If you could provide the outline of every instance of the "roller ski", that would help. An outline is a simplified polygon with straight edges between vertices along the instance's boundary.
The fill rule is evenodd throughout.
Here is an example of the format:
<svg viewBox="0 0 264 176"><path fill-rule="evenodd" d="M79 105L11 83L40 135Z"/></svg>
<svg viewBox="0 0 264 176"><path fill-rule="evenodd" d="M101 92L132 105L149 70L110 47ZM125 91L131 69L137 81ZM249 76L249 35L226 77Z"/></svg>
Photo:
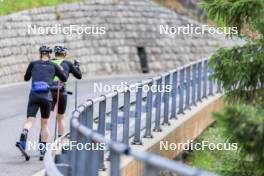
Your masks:
<svg viewBox="0 0 264 176"><path fill-rule="evenodd" d="M21 142L17 142L16 145L16 146L20 151L25 158L26 161L29 161L30 159L30 157L25 150L26 148L26 141L19 141Z"/></svg>
<svg viewBox="0 0 264 176"><path fill-rule="evenodd" d="M39 160L42 161L44 160L45 152L46 154L46 149L41 149L40 151L40 155Z"/></svg>
<svg viewBox="0 0 264 176"><path fill-rule="evenodd" d="M46 151L46 142L42 142L41 139L41 133L40 131L39 140L39 147L38 147L40 154L39 160L42 161L44 160L44 158Z"/></svg>

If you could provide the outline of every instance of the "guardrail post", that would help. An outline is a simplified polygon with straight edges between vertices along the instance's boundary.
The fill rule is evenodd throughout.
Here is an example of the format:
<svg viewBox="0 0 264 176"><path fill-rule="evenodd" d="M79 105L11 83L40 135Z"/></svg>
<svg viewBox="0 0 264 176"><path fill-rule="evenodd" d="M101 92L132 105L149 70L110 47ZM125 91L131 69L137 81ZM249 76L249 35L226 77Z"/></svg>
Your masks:
<svg viewBox="0 0 264 176"><path fill-rule="evenodd" d="M130 90L126 90L124 93L124 119L123 134L123 143L127 144L128 146L129 140L129 131L130 125L129 127L130 119L129 121L130 113Z"/></svg>
<svg viewBox="0 0 264 176"><path fill-rule="evenodd" d="M192 68L192 104L195 105L196 105L196 90L197 80L196 82L197 74L197 64L195 63Z"/></svg>
<svg viewBox="0 0 264 176"><path fill-rule="evenodd" d="M118 117L118 91L116 96L112 97L111 107L112 105L111 110L111 126L110 124L111 128L110 126L111 130L111 140L116 141L117 141L117 133Z"/></svg>
<svg viewBox="0 0 264 176"><path fill-rule="evenodd" d="M208 60L206 60L204 61L203 70L203 98L207 98L207 87L208 73L208 68L207 70L208 66Z"/></svg>
<svg viewBox="0 0 264 176"><path fill-rule="evenodd" d="M168 89L167 91L167 86L171 85L170 84L170 77L171 75L169 74L165 76L164 85L165 86L164 89L164 114L163 123L161 124L166 125L170 125L169 120L169 109L170 93Z"/></svg>
<svg viewBox="0 0 264 176"><path fill-rule="evenodd" d="M86 126L87 122L86 124L88 117L88 108L83 104L78 107L83 107L84 109L80 116L79 117L79 121L81 124L85 124Z"/></svg>
<svg viewBox="0 0 264 176"><path fill-rule="evenodd" d="M99 103L99 118L98 133L104 136L105 136L105 121L106 105L106 98L103 94L104 100ZM105 170L104 159L104 151L102 150L97 151L99 152L99 169L104 170Z"/></svg>
<svg viewBox="0 0 264 176"><path fill-rule="evenodd" d="M142 84L143 83L139 82L137 84L136 102L135 123L135 128L134 139L132 143L133 144L138 145L142 145L142 142L140 138L141 138L141 121L142 105Z"/></svg>
<svg viewBox="0 0 264 176"><path fill-rule="evenodd" d="M101 151L103 152L105 151L100 148L100 143L95 143L97 142L92 141L91 145L93 146L97 146L96 147L95 149L92 148L90 152L91 153L90 164L91 171L88 171L92 174L89 176L98 176L98 174L100 166L100 160L99 156ZM85 173L84 173L84 176L88 175Z"/></svg>
<svg viewBox="0 0 264 176"><path fill-rule="evenodd" d="M144 138L151 138L153 137L151 133L152 116L152 105L153 97L153 93L151 89L151 88L153 84L153 80L148 84L149 90L147 93L147 99L146 114L146 128L144 136Z"/></svg>
<svg viewBox="0 0 264 176"><path fill-rule="evenodd" d="M73 148L70 153L70 167L71 171L69 172L74 173L75 173L76 167L75 168L76 161L77 157L76 159L77 149L75 148ZM74 116L71 120L70 131L70 141L77 141L78 132L76 128L72 126L72 121L75 117Z"/></svg>
<svg viewBox="0 0 264 176"><path fill-rule="evenodd" d="M184 104L184 80L185 72L185 68L182 68L180 71L180 78L179 93L179 109L178 113L181 114L179 113L184 113L184 106L183 108Z"/></svg>
<svg viewBox="0 0 264 176"><path fill-rule="evenodd" d="M74 175L86 176L87 174L88 176L92 175L92 162L91 164L92 151L83 149L81 152L79 152L80 157L78 159L77 166L76 164L77 171ZM89 102L91 102L91 105L87 106L85 109L84 114L81 114L81 118L83 116L85 117L84 126L90 128L88 129L93 130L93 121L94 105L93 100L90 99L86 101ZM83 145L84 147L85 143L91 143L92 141L90 135L91 135L90 133L88 137L86 136L81 135L81 142Z"/></svg>
<svg viewBox="0 0 264 176"><path fill-rule="evenodd" d="M95 162L92 159L92 152L94 151L90 150L84 150L85 152L84 154L85 158L86 158L83 166L85 170L84 170L82 174L84 175L82 176L93 176L92 173L93 175L92 170L92 166L93 168L92 162ZM92 144L91 133L87 136L86 137L86 143ZM80 162L79 160L78 162ZM75 175L77 176L77 174Z"/></svg>
<svg viewBox="0 0 264 176"><path fill-rule="evenodd" d="M214 81L210 79L209 82L209 95L213 95L214 93L213 87L214 85ZM209 75L211 76L213 72L212 69L209 68Z"/></svg>
<svg viewBox="0 0 264 176"><path fill-rule="evenodd" d="M157 132L161 132L162 131L160 126L161 106L161 91L160 91L162 84L162 77L158 79L157 82L157 86L156 101L156 105L155 120L155 126L153 130L153 131Z"/></svg>
<svg viewBox="0 0 264 176"><path fill-rule="evenodd" d="M72 175L84 176L85 170L85 166L87 163L87 154L85 150L79 150L77 146L76 146L72 149L76 151L75 156L75 162L72 169ZM70 141L72 142L76 144L82 143L80 144L84 145L87 141L87 140L85 136L81 133L78 130L78 126L76 129L77 133L77 137L76 140ZM81 119L86 121L83 122L87 122L86 120L88 120L84 118L90 118L89 116L87 117L85 112L86 108L79 116L79 119L78 119L80 122L81 124ZM86 112L89 114L89 111ZM85 107L84 104L83 106Z"/></svg>
<svg viewBox="0 0 264 176"><path fill-rule="evenodd" d="M92 105L89 106L85 108L87 109L84 111L86 111L85 115L86 113L85 121L84 125L91 129L93 129L93 113L94 107L93 100L89 99L90 100L86 100L92 102Z"/></svg>
<svg viewBox="0 0 264 176"><path fill-rule="evenodd" d="M110 159L111 157L110 162L110 176L120 176L120 154L112 150L110 150Z"/></svg>
<svg viewBox="0 0 264 176"><path fill-rule="evenodd" d="M197 95L197 100L200 101L201 101L201 93L202 79L202 62L199 62L198 65L198 86L197 84L198 88L197 86L198 90Z"/></svg>
<svg viewBox="0 0 264 176"><path fill-rule="evenodd" d="M80 176L85 176L87 175L86 170L86 165L90 165L92 164L91 160L88 160L89 156L90 156L85 149L81 150L77 149L77 159L75 164L75 168L76 168L75 172L73 172L73 175ZM79 131L78 134L78 139L76 144L82 144L84 146L87 141L87 137L82 134Z"/></svg>
<svg viewBox="0 0 264 176"><path fill-rule="evenodd" d="M190 84L191 80L190 82L191 78L191 68L189 65L186 69L186 87L185 102L185 109L190 109Z"/></svg>
<svg viewBox="0 0 264 176"><path fill-rule="evenodd" d="M172 94L171 110L171 119L177 119L176 111L177 107L177 102L176 104L177 100L178 84L177 82L178 80L177 76L178 78L178 71L174 71L176 72L173 72L172 77L172 91L171 96Z"/></svg>

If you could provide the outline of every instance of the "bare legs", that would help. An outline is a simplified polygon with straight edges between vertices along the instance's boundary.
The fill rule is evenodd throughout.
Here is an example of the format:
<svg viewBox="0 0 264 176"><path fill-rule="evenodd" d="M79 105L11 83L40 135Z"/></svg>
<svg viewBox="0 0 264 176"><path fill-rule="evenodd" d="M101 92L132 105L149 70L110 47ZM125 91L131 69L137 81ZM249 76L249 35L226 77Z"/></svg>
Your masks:
<svg viewBox="0 0 264 176"><path fill-rule="evenodd" d="M58 135L61 136L64 134L65 130L65 125L64 114L57 114L58 128Z"/></svg>
<svg viewBox="0 0 264 176"><path fill-rule="evenodd" d="M49 123L49 119L47 119L41 118L41 141L44 142L48 142L49 132L49 126L48 128Z"/></svg>
<svg viewBox="0 0 264 176"><path fill-rule="evenodd" d="M23 127L23 128L22 132L20 136L20 140L19 144L21 148L25 150L26 148L27 138L29 130L31 129L35 121L35 117L28 117Z"/></svg>
<svg viewBox="0 0 264 176"><path fill-rule="evenodd" d="M29 131L32 127L35 121L35 117L28 117L23 127L23 129L27 129Z"/></svg>
<svg viewBox="0 0 264 176"><path fill-rule="evenodd" d="M46 142L48 142L49 132L48 123L49 125L49 119L41 118L41 141ZM35 121L35 117L31 117L27 118L27 120L23 127L23 129L26 129L28 131L31 129Z"/></svg>

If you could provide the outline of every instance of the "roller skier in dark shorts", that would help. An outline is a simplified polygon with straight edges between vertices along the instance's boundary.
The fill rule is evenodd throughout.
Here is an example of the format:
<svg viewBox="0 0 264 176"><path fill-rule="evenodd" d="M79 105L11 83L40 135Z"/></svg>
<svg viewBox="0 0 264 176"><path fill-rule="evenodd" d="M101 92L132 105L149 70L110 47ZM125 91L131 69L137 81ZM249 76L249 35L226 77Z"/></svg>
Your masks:
<svg viewBox="0 0 264 176"><path fill-rule="evenodd" d="M67 77L68 78L71 72L75 78L80 79L82 78L82 74L79 67L80 67L80 63L79 62L75 60L73 64L71 61L65 60L65 58L67 54L67 49L64 45L58 45L54 47L55 59L52 59L52 62L62 67ZM61 83L60 81L60 93L58 103L58 111L56 115L57 120L58 124L58 135L59 137L63 135L65 131L65 125L64 114L66 110L67 104L67 88L66 90L67 83L66 81L62 81ZM58 89L58 77L54 77L52 89L53 100L54 100L52 104L52 110L54 110L56 102Z"/></svg>
<svg viewBox="0 0 264 176"><path fill-rule="evenodd" d="M49 47L45 46L41 46L39 50L40 54L40 60L36 61L32 61L29 65L24 76L24 80L29 81L32 77L32 87L29 96L27 111L27 119L23 127L22 132L20 136L20 141L16 145L19 149L25 152L27 143L27 136L30 129L31 129L36 118L36 115L39 109L41 113L41 136L40 143L43 147L40 151L40 160L42 160L46 151L46 143L48 142L49 130L48 126L49 122L49 118L51 109L52 95L50 90L50 86L53 81L55 75L62 81L66 81L67 77L61 68L57 65L50 61L50 55L52 51Z"/></svg>

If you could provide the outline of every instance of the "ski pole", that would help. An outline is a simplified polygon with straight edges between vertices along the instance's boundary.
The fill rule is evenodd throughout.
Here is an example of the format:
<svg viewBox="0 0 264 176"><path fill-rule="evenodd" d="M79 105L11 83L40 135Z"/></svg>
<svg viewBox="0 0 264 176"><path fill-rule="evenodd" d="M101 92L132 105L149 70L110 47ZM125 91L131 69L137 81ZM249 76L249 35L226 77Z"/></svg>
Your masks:
<svg viewBox="0 0 264 176"><path fill-rule="evenodd" d="M77 88L78 90L77 80L75 80L75 110L77 110L77 103L78 105L77 98L78 98L77 91L78 91ZM78 60L74 60L74 66L79 69L80 63Z"/></svg>
<svg viewBox="0 0 264 176"><path fill-rule="evenodd" d="M77 110L77 88L78 90L77 80L75 80L75 110Z"/></svg>
<svg viewBox="0 0 264 176"><path fill-rule="evenodd" d="M54 140L55 142L57 135L57 117L59 106L58 108L59 104L60 92L60 80L58 80L57 96L56 99L56 108L55 123L55 127Z"/></svg>

